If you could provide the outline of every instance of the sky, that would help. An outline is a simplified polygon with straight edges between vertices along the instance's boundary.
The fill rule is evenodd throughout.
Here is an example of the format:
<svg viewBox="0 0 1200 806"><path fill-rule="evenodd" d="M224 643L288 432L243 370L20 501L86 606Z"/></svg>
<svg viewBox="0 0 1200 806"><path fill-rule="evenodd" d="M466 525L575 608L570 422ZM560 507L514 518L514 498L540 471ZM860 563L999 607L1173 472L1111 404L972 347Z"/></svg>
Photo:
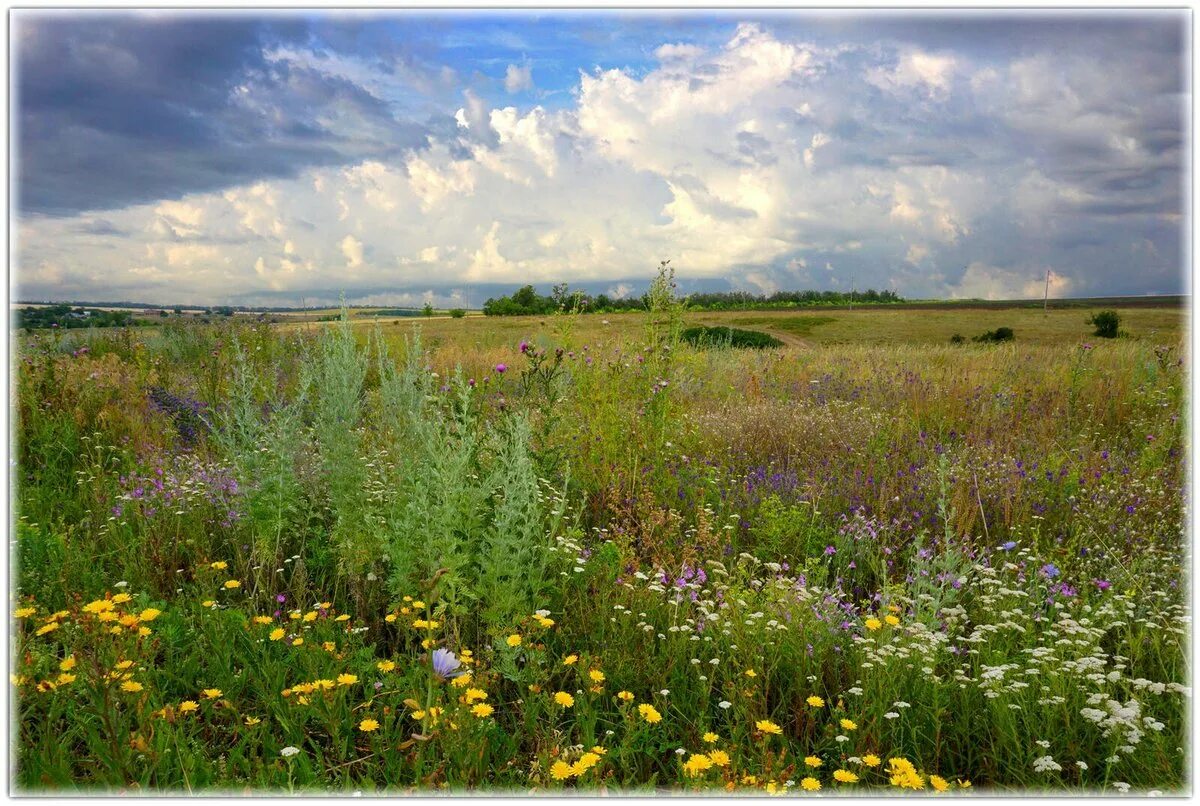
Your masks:
<svg viewBox="0 0 1200 806"><path fill-rule="evenodd" d="M237 305L320 305L344 298L356 304L471 306L530 282L546 292L554 282L619 297L643 292L661 260L670 259L684 290L890 289L909 298L1041 298L1049 274L1052 297L1185 293L1190 159L1190 11L1013 13L989 12L609 12L520 11L237 14L226 12L11 12L15 298Z"/></svg>

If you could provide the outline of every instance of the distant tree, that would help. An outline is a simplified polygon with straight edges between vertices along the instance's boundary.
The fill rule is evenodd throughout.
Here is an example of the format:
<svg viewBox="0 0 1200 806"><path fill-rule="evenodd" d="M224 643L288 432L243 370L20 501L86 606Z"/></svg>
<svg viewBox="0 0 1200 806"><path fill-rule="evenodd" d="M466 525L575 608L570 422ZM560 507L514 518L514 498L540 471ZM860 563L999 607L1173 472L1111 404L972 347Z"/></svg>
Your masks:
<svg viewBox="0 0 1200 806"><path fill-rule="evenodd" d="M426 302L422 310L424 316L429 317L433 316L434 310L432 304L428 302Z"/></svg>
<svg viewBox="0 0 1200 806"><path fill-rule="evenodd" d="M466 310L462 308L454 308L449 310L449 315L453 318L462 318L466 316Z"/></svg>
<svg viewBox="0 0 1200 806"><path fill-rule="evenodd" d="M1110 310L1105 310L1095 313L1087 322L1095 326L1094 335L1105 338L1116 338L1119 333L1120 316L1114 311Z"/></svg>
<svg viewBox="0 0 1200 806"><path fill-rule="evenodd" d="M177 306L173 309L176 315L182 315L183 311L181 307Z"/></svg>

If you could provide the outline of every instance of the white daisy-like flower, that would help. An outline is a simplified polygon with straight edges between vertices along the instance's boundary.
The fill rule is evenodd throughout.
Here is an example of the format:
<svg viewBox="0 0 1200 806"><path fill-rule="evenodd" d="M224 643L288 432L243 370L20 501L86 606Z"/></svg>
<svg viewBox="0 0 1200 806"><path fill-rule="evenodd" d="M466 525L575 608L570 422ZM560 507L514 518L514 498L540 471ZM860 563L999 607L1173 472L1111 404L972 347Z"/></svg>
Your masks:
<svg viewBox="0 0 1200 806"><path fill-rule="evenodd" d="M292 746L287 746L280 751L282 756L285 758L288 758L297 754L300 752L299 748Z"/></svg>

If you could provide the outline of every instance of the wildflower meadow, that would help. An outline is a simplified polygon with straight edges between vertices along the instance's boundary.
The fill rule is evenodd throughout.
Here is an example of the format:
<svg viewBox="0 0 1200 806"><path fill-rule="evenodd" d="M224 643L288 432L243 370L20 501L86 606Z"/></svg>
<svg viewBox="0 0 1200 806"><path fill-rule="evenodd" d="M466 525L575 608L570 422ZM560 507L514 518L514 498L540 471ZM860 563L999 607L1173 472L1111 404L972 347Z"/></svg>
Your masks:
<svg viewBox="0 0 1200 806"><path fill-rule="evenodd" d="M660 275L646 313L393 323L262 324L231 316L222 323L15 333L10 679L16 788L21 791L334 793L381 792L903 794L1180 792L1187 789L1190 631L1185 514L1185 365L1179 332L1096 339L1078 310L1076 331L998 344L853 340L741 349L680 339L694 318Z"/></svg>

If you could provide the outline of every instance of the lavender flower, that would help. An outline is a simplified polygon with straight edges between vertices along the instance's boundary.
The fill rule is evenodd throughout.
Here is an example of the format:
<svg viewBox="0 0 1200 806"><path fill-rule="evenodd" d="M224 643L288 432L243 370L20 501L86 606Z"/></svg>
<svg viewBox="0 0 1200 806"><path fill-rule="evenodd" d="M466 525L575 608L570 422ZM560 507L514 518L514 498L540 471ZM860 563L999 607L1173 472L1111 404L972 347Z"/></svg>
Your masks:
<svg viewBox="0 0 1200 806"><path fill-rule="evenodd" d="M461 661L457 658L453 652L443 648L439 648L434 651L432 658L432 663L435 674L440 678L447 679L458 677L466 673L464 671L456 671L461 665Z"/></svg>

